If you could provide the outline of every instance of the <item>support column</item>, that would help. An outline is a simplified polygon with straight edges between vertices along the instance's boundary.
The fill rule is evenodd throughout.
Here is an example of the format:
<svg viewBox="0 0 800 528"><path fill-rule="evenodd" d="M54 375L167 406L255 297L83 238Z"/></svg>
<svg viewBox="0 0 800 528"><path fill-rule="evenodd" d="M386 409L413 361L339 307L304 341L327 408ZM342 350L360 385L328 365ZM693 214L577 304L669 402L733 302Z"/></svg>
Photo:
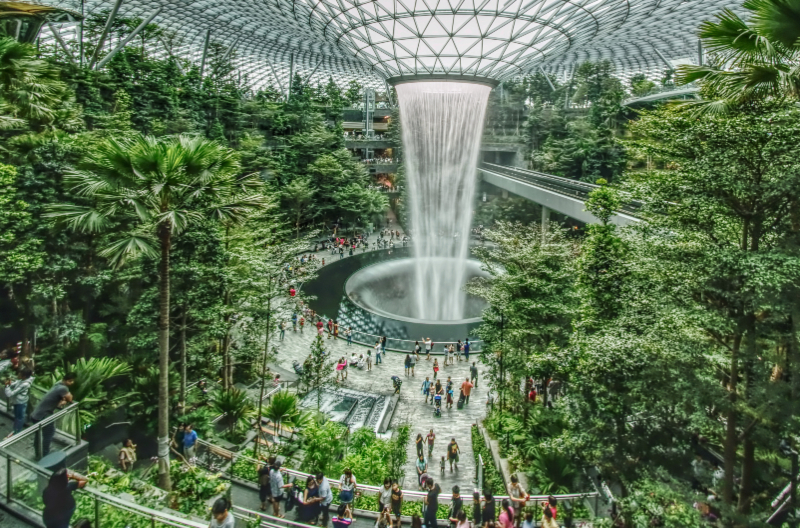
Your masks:
<svg viewBox="0 0 800 528"><path fill-rule="evenodd" d="M204 44L200 68L200 82L202 87L202 79L204 75L205 66L207 57L208 49L210 41L210 37L211 29L206 30L206 36L204 40Z"/></svg>
<svg viewBox="0 0 800 528"><path fill-rule="evenodd" d="M698 40L698 64L699 66L703 66L704 60L704 52L702 40Z"/></svg>
<svg viewBox="0 0 800 528"><path fill-rule="evenodd" d="M543 205L542 206L541 224L542 234L542 239L545 240L545 234L549 226L550 212L551 212L549 208Z"/></svg>
<svg viewBox="0 0 800 528"><path fill-rule="evenodd" d="M116 17L118 11L123 0L116 0L116 1L108 17L105 25L89 63L90 70L94 65L100 52L101 52L108 33ZM81 20L81 25L84 23Z"/></svg>
<svg viewBox="0 0 800 528"><path fill-rule="evenodd" d="M102 68L122 49L134 38L148 25L149 25L162 10L162 8L158 8L143 21L121 42L108 54L103 59L97 63L97 68L98 70Z"/></svg>

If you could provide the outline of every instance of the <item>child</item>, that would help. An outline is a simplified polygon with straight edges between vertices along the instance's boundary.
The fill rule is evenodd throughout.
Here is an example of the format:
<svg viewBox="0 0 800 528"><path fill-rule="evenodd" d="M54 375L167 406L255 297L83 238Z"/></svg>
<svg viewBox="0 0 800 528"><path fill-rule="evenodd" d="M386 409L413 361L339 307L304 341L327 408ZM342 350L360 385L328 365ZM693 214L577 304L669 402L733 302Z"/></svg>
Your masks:
<svg viewBox="0 0 800 528"><path fill-rule="evenodd" d="M367 356L367 370L370 371L371 371L372 363L372 353L371 349L368 349Z"/></svg>
<svg viewBox="0 0 800 528"><path fill-rule="evenodd" d="M301 333L303 333L303 330L305 322L305 317L301 316L299 321L300 329Z"/></svg>
<svg viewBox="0 0 800 528"><path fill-rule="evenodd" d="M445 460L445 456L443 456L441 457L440 466L440 470L442 475L444 475L445 471L446 462Z"/></svg>
<svg viewBox="0 0 800 528"><path fill-rule="evenodd" d="M522 528L534 528L533 519L533 515L530 511L525 515L525 519L523 523Z"/></svg>

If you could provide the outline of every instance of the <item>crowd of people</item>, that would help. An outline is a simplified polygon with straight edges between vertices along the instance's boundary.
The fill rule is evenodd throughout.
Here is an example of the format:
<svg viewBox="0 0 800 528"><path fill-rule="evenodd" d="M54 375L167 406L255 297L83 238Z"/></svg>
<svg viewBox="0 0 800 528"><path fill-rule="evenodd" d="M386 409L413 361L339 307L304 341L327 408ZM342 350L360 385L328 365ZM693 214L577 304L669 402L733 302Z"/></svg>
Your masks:
<svg viewBox="0 0 800 528"><path fill-rule="evenodd" d="M298 518L303 523L326 527L330 520L334 528L347 528L354 523L354 502L359 494L358 481L350 468L344 470L338 481L339 495L336 513L331 519L329 511L334 498L330 481L321 472L306 476L303 490L290 479L286 481L281 463L274 457L270 457L268 462L258 469L261 510L266 512L270 504L273 517L285 518L286 513L297 508ZM451 528L535 528L533 508L528 508L524 516L522 512L530 500L530 495L521 485L516 475L512 475L508 498L501 499L499 516L496 510L497 500L489 489L484 490L482 496L477 490L473 494L473 517L468 519L458 484L453 487L447 519ZM376 492L378 512L375 528L400 528L402 521L402 508L405 497L398 481L386 478ZM441 487L426 469L418 467L420 491L424 492L421 515L411 515L411 528L438 527L439 496L442 492ZM558 528L558 500L551 495L541 506L540 527L545 528ZM424 440L421 434L417 436L417 447L420 460L419 465L425 466L424 443L428 445L429 457L433 451L435 436L432 429ZM457 467L459 448L454 437L447 447L447 458ZM442 456L442 474L446 456Z"/></svg>

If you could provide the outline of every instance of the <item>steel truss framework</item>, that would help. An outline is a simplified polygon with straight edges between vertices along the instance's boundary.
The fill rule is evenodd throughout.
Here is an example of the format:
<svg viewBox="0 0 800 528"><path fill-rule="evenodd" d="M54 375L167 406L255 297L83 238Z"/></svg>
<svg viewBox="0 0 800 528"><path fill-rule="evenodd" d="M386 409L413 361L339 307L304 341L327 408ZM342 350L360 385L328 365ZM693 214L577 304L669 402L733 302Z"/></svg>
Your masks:
<svg viewBox="0 0 800 528"><path fill-rule="evenodd" d="M200 63L206 37L226 47L235 47L235 65L257 85L271 83L287 87L290 64L302 75L334 76L340 83L353 78L382 89L386 78L430 74L468 75L503 80L539 70L568 77L575 65L588 60L610 60L620 73L663 70L670 60L691 58L696 63L698 55L696 27L726 7L739 12L741 2L726 0L123 0L118 15L145 19L160 9L153 21L178 35L181 44L170 52ZM84 0L86 13L112 9L115 0ZM81 11L81 0L32 0L41 3Z"/></svg>

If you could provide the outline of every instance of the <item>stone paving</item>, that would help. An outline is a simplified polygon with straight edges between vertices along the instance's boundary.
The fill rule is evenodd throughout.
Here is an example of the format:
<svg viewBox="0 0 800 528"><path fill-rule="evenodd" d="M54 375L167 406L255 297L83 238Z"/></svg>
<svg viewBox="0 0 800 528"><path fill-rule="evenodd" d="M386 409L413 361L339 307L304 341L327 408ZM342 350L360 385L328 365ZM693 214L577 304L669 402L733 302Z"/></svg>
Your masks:
<svg viewBox="0 0 800 528"><path fill-rule="evenodd" d="M388 352L383 363L372 367L371 371L360 371L354 368L349 369L346 387L379 394L389 394L393 393L391 375L398 375L403 381L399 403L391 422L390 430L402 423L411 423L411 440L407 448L409 460L406 466L405 489L416 489L416 451L414 440L419 432L424 437L432 428L436 437L429 473L442 487L445 492L449 492L453 485L459 485L463 494L465 489L471 492L476 475L471 439L471 426L485 415L487 392L483 376L483 367L475 354L470 355L470 362L475 361L479 371L478 387L472 391L469 404L459 411L454 404L450 410L443 407L441 417L435 417L432 406L426 403L421 391L421 385L427 375L433 380L432 363L435 356L440 362L439 377L444 385L449 375L454 380L456 399L461 384L469 374L468 363L464 360L442 368L443 355L433 356L429 362L421 356L413 377L404 373L404 354ZM294 359L302 364L310 352L310 347L316 332L307 327L304 333L287 330L284 341L279 342L277 364L291 370ZM444 473L440 473L439 462L451 438L455 438L461 450L459 469L451 472L448 465ZM366 355L367 347L354 344L349 347L344 339L331 339L324 340L334 358L349 356L353 350Z"/></svg>

